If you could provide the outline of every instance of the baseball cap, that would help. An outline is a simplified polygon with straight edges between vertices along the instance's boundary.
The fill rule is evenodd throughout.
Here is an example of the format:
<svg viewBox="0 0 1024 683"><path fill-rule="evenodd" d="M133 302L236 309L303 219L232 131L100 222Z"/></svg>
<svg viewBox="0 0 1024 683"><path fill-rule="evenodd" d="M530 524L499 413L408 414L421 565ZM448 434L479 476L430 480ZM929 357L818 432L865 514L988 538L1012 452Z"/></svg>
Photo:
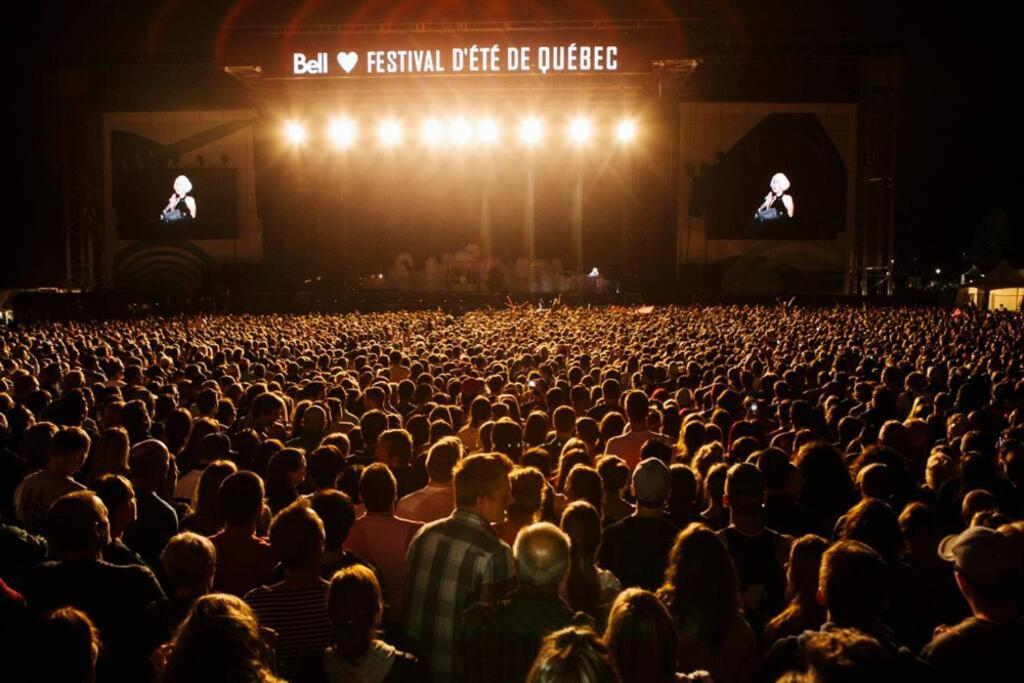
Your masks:
<svg viewBox="0 0 1024 683"><path fill-rule="evenodd" d="M638 501L646 503L661 503L667 499L671 491L671 477L669 468L664 462L657 458L652 457L641 461L636 467L633 473L632 480L633 488Z"/></svg>
<svg viewBox="0 0 1024 683"><path fill-rule="evenodd" d="M972 581L991 587L997 585L1003 577L1013 569L1009 538L990 528L979 526L974 526L959 534L947 536L939 543L938 554L942 559L952 563L958 571Z"/></svg>

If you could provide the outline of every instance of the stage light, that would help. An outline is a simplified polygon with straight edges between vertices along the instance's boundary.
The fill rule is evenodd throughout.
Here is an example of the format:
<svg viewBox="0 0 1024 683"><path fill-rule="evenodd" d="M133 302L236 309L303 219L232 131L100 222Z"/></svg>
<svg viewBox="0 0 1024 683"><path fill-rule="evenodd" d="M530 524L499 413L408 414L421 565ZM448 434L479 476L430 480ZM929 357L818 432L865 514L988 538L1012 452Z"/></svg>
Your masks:
<svg viewBox="0 0 1024 683"><path fill-rule="evenodd" d="M583 117L577 117L569 123L569 134L570 138L575 144L580 145L587 142L591 137L593 130L591 122L587 119Z"/></svg>
<svg viewBox="0 0 1024 683"><path fill-rule="evenodd" d="M350 147L354 144L357 134L357 128L354 121L346 117L339 117L334 119L329 123L328 132L329 137L336 148L343 149Z"/></svg>
<svg viewBox="0 0 1024 683"><path fill-rule="evenodd" d="M436 119L428 119L423 124L421 131L421 137L424 143L431 146L437 145L444 140L444 128L441 122Z"/></svg>
<svg viewBox="0 0 1024 683"><path fill-rule="evenodd" d="M459 146L463 146L470 142L473 136L473 128L470 122L465 118L459 117L452 120L449 125L449 138L452 143Z"/></svg>
<svg viewBox="0 0 1024 683"><path fill-rule="evenodd" d="M634 121L630 119L623 119L618 124L616 130L616 136L619 142L624 143L632 142L636 135L636 125Z"/></svg>
<svg viewBox="0 0 1024 683"><path fill-rule="evenodd" d="M300 122L293 120L288 120L284 126L284 134L287 141L293 145L301 145L306 141L307 135L306 129Z"/></svg>
<svg viewBox="0 0 1024 683"><path fill-rule="evenodd" d="M394 119L388 119L381 122L378 127L377 133L380 144L384 147L393 147L402 141L402 131L400 123Z"/></svg>
<svg viewBox="0 0 1024 683"><path fill-rule="evenodd" d="M540 142L543 135L543 126L539 119L532 117L524 120L521 124L519 132L521 141L528 146L533 146Z"/></svg>
<svg viewBox="0 0 1024 683"><path fill-rule="evenodd" d="M499 132L497 122L489 118L485 118L478 123L476 132L477 138L481 143L488 144L493 144L498 140Z"/></svg>

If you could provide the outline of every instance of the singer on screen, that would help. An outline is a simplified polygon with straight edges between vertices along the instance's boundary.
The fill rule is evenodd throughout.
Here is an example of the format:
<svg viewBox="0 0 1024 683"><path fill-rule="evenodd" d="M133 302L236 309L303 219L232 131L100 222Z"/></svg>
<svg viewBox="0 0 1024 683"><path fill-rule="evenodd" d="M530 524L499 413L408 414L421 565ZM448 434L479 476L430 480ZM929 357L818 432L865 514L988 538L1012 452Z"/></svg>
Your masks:
<svg viewBox="0 0 1024 683"><path fill-rule="evenodd" d="M786 220L794 217L795 206L793 198L787 193L790 188L790 180L782 173L776 173L770 180L770 191L762 204L755 213L755 222L763 223Z"/></svg>
<svg viewBox="0 0 1024 683"><path fill-rule="evenodd" d="M191 181L184 175L180 175L175 178L173 185L173 193L170 198L167 205L161 214L161 221L165 223L175 223L185 220L192 220L196 218L197 212L196 200L190 194L193 188Z"/></svg>

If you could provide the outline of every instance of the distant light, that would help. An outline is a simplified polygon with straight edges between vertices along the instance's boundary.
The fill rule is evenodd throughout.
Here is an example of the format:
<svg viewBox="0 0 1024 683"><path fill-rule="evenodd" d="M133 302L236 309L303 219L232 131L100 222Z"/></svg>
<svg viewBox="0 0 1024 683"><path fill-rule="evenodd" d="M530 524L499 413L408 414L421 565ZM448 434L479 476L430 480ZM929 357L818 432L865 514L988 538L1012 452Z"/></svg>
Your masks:
<svg viewBox="0 0 1024 683"><path fill-rule="evenodd" d="M431 146L438 145L443 141L445 132L443 124L436 117L425 121L421 130L421 136L424 143Z"/></svg>
<svg viewBox="0 0 1024 683"><path fill-rule="evenodd" d="M284 134L287 141L293 145L300 145L304 144L307 138L307 132L305 126L300 122L293 120L288 120L284 126Z"/></svg>
<svg viewBox="0 0 1024 683"><path fill-rule="evenodd" d="M377 129L377 134L380 144L385 147L393 147L402 141L402 131L400 123L396 120L392 119L388 119L381 122Z"/></svg>
<svg viewBox="0 0 1024 683"><path fill-rule="evenodd" d="M531 117L524 120L520 125L519 134L521 141L528 146L533 146L539 143L543 136L544 130L543 125L538 118Z"/></svg>
<svg viewBox="0 0 1024 683"><path fill-rule="evenodd" d="M593 131L593 127L590 121L583 117L577 117L572 120L569 125L569 137L575 144L580 145L586 143L590 138Z"/></svg>
<svg viewBox="0 0 1024 683"><path fill-rule="evenodd" d="M352 119L345 117L337 117L329 122L328 135L335 147L342 149L351 147L355 142L357 135L357 127L355 123Z"/></svg>
<svg viewBox="0 0 1024 683"><path fill-rule="evenodd" d="M941 271L942 272L940 268L936 268L935 270L935 274L937 275L941 275Z"/></svg>
<svg viewBox="0 0 1024 683"><path fill-rule="evenodd" d="M599 271L597 267L596 266L589 272L588 277L592 278L596 278L600 277Z"/></svg>
<svg viewBox="0 0 1024 683"><path fill-rule="evenodd" d="M623 119L618 124L616 128L616 136L618 141L622 143L627 143L632 141L636 136L637 129L636 124L632 119Z"/></svg>
<svg viewBox="0 0 1024 683"><path fill-rule="evenodd" d="M498 140L499 130L497 122L489 118L484 118L478 122L476 130L477 139L482 143L487 144L493 144Z"/></svg>
<svg viewBox="0 0 1024 683"><path fill-rule="evenodd" d="M449 125L449 138L452 143L460 146L468 144L472 139L474 135L474 129L470 122L464 117L459 117L452 120Z"/></svg>

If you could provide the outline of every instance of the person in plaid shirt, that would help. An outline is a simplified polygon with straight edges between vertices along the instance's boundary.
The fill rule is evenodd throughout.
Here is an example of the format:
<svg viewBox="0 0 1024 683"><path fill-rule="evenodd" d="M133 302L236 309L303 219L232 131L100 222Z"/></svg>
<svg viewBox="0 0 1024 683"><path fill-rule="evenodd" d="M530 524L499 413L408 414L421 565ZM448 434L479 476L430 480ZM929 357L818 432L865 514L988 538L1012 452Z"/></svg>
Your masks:
<svg viewBox="0 0 1024 683"><path fill-rule="evenodd" d="M408 574L404 620L405 635L426 659L436 682L458 681L462 678L456 640L464 610L477 601L490 602L502 598L513 586L515 578L514 557L510 547L498 538L490 525L504 521L505 511L511 499L508 474L514 466L510 459L498 452L470 456L460 461L454 470L454 481L456 508L449 517L425 525L412 540L407 555Z"/></svg>

